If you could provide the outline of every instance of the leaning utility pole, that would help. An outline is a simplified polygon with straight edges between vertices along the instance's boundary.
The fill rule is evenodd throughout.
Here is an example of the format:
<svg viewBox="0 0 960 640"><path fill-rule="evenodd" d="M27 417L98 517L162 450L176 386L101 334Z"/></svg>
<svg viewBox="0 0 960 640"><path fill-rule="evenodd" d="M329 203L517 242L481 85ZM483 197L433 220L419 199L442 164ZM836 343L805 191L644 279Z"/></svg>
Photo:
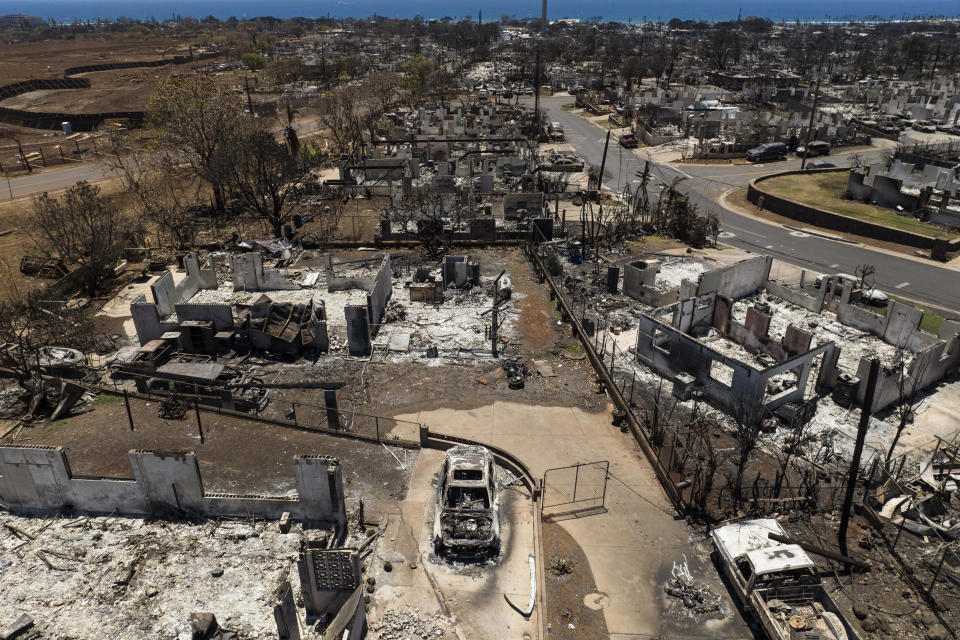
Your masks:
<svg viewBox="0 0 960 640"><path fill-rule="evenodd" d="M494 298L491 317L491 349L493 358L498 358L498 334L499 326L498 309L500 301L499 286L499 282L506 272L503 269L494 281Z"/></svg>
<svg viewBox="0 0 960 640"><path fill-rule="evenodd" d="M815 87L813 103L804 142L804 153L802 159L800 170L804 170L809 152L809 148L808 147L814 121L814 118L817 106L822 75L822 57L821 62L818 66L818 75Z"/></svg>
<svg viewBox="0 0 960 640"><path fill-rule="evenodd" d="M867 386L861 407L860 418L853 456L850 466L838 535L838 541L842 553L847 556L847 532L851 508L854 496L863 448L871 414L880 365L879 359L875 358L871 361L867 382Z"/></svg>
<svg viewBox="0 0 960 640"><path fill-rule="evenodd" d="M611 132L612 131L608 130L606 135L606 139L603 154L600 168L600 172L597 183L597 191L599 192L602 188L602 181L604 173L607 154Z"/></svg>
<svg viewBox="0 0 960 640"><path fill-rule="evenodd" d="M540 50L538 46L536 53L535 64L535 79L534 83L535 103L533 122L536 134L539 135L540 114L539 110L540 98Z"/></svg>

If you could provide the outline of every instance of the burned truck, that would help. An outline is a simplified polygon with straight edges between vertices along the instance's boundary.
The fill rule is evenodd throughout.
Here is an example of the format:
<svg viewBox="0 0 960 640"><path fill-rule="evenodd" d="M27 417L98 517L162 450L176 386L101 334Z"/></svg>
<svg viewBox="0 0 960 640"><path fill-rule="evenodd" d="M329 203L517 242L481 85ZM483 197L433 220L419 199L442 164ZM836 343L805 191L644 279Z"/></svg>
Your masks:
<svg viewBox="0 0 960 640"><path fill-rule="evenodd" d="M492 454L485 447L458 445L447 451L442 465L438 484L433 536L435 550L438 555L469 556L494 556L499 552L500 538L498 491L496 480L496 466Z"/></svg>
<svg viewBox="0 0 960 640"><path fill-rule="evenodd" d="M800 546L793 544L782 544L771 539L769 535L786 536L776 519L757 519L734 522L714 529L710 534L716 547L717 559L737 598L754 617L769 640L859 640L860 636L845 618L822 584L814 562Z"/></svg>

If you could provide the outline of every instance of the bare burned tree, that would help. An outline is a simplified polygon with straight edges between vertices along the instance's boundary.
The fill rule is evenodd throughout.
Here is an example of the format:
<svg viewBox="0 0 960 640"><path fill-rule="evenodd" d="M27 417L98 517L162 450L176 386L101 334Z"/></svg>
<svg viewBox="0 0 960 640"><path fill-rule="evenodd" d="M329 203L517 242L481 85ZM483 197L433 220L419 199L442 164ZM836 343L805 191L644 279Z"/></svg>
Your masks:
<svg viewBox="0 0 960 640"><path fill-rule="evenodd" d="M920 387L929 359L925 358L914 366L912 371L907 357L908 351L903 347L899 347L893 364L897 377L897 399L892 413L896 420L896 428L887 450L884 463L888 467L905 428L915 420L922 402Z"/></svg>
<svg viewBox="0 0 960 640"><path fill-rule="evenodd" d="M15 292L0 302L0 341L15 347L5 351L2 365L17 382L19 386L34 396L30 406L35 409L44 392L44 383L41 370L43 361L41 349L48 346L65 345L82 350L89 346L91 332L89 316L79 309L69 309L64 306L49 308L39 299L45 294L39 291L22 296Z"/></svg>
<svg viewBox="0 0 960 640"><path fill-rule="evenodd" d="M876 266L869 264L859 264L855 270L855 275L857 279L857 288L862 290L873 288L873 280L876 273Z"/></svg>
<svg viewBox="0 0 960 640"><path fill-rule="evenodd" d="M299 114L299 110L295 107L291 101L287 100L278 104L277 111L282 120L284 128L284 138L287 144L291 156L297 156L300 152L300 141L295 128L293 125L294 121Z"/></svg>
<svg viewBox="0 0 960 640"><path fill-rule="evenodd" d="M14 129L7 127L0 127L0 140L7 139L12 141L16 144L20 161L24 166L29 174L33 169L25 155L22 146L19 136Z"/></svg>
<svg viewBox="0 0 960 640"><path fill-rule="evenodd" d="M274 133L265 127L251 126L239 134L237 141L237 159L229 168L227 175L232 191L251 210L265 219L270 224L275 235L282 235L284 226L292 217L295 197L303 181L308 174L309 168L301 154L291 154L286 145L277 141Z"/></svg>
<svg viewBox="0 0 960 640"><path fill-rule="evenodd" d="M49 195L45 192L34 200L32 215L33 221L48 241L51 248L66 262L78 265L80 278L86 294L92 297L98 293L102 284L112 276L112 272L126 243L131 241L131 222L121 211L118 205L109 198L102 196L99 188L86 182L78 182L58 197Z"/></svg>
<svg viewBox="0 0 960 640"><path fill-rule="evenodd" d="M355 87L345 86L328 93L319 100L315 111L321 124L329 131L337 154L341 156L347 155L356 147L363 143L363 124L359 117L358 111L354 108L359 101L358 91Z"/></svg>
<svg viewBox="0 0 960 640"><path fill-rule="evenodd" d="M743 501L743 481L746 469L754 455L760 447L763 434L761 421L748 410L745 404L741 402L729 414L732 421L732 433L735 442L733 460L735 467L735 476L729 479L737 508Z"/></svg>
<svg viewBox="0 0 960 640"><path fill-rule="evenodd" d="M123 191L131 197L134 210L140 219L151 223L157 236L157 245L162 246L169 243L178 249L185 249L193 242L195 234L193 207L202 200L201 188L190 168L179 164L173 155L162 153L144 153L136 151L124 155L116 152L113 166Z"/></svg>
<svg viewBox="0 0 960 640"><path fill-rule="evenodd" d="M444 245L450 246L455 232L466 230L470 222L477 217L476 210L468 198L460 194L444 192L434 187L424 187L414 190L387 206L386 217L391 223L400 226L404 233L415 234L431 257L439 256Z"/></svg>

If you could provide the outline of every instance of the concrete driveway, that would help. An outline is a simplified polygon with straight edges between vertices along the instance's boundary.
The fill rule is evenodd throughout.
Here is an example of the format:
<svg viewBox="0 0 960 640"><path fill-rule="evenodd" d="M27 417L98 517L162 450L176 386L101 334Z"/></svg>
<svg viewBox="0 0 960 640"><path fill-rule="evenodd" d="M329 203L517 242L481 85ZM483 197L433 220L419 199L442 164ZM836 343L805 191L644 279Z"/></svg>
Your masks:
<svg viewBox="0 0 960 640"><path fill-rule="evenodd" d="M499 446L518 456L539 477L548 469L589 461L606 460L610 462L605 512L559 521L584 552L599 593L585 605L602 608L610 638L629 640L652 637L687 638L748 638L753 636L738 613L709 560L710 547L680 520L676 520L651 468L631 437L610 426L610 412L592 413L575 408L525 405L511 402L500 402L467 410L441 409L396 417L425 423L434 431L470 438ZM686 555L692 574L722 597L722 616L693 619L662 590L673 563Z"/></svg>
<svg viewBox="0 0 960 640"><path fill-rule="evenodd" d="M500 508L502 551L500 559L489 562L452 562L435 556L432 543L432 531L436 498L436 475L443 458L443 452L424 449L417 458L406 499L402 502L378 501L368 506L368 515L382 520L387 527L369 561L369 575L376 577L376 585L368 615L372 627L392 611L440 621L435 624L445 633L431 633L435 640L458 638L465 640L506 638L527 639L538 637L538 611L527 620L507 604L504 594L519 607L526 608L530 597L530 574L528 558L534 553L534 506L525 489L505 488L501 494ZM384 562L391 562L391 571L384 571Z"/></svg>

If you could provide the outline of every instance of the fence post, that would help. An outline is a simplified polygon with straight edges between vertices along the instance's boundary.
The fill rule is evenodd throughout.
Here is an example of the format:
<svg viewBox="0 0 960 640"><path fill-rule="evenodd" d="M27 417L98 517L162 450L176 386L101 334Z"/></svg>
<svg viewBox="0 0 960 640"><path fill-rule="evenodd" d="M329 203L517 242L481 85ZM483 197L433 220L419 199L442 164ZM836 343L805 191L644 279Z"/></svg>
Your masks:
<svg viewBox="0 0 960 640"><path fill-rule="evenodd" d="M198 401L195 400L195 409L197 424L198 431L200 439L201 444L205 443L202 427Z"/></svg>
<svg viewBox="0 0 960 640"><path fill-rule="evenodd" d="M380 434L379 421L379 417L375 415L375 421L376 433L377 441L380 442Z"/></svg>
<svg viewBox="0 0 960 640"><path fill-rule="evenodd" d="M575 477L573 495L572 502L575 503L576 501L577 486L578 482L580 462L578 462L575 467Z"/></svg>
<svg viewBox="0 0 960 640"><path fill-rule="evenodd" d="M123 393L126 409L128 420L129 427L130 431L134 431L134 424L132 416L132 413L129 401L128 392L124 388Z"/></svg>

